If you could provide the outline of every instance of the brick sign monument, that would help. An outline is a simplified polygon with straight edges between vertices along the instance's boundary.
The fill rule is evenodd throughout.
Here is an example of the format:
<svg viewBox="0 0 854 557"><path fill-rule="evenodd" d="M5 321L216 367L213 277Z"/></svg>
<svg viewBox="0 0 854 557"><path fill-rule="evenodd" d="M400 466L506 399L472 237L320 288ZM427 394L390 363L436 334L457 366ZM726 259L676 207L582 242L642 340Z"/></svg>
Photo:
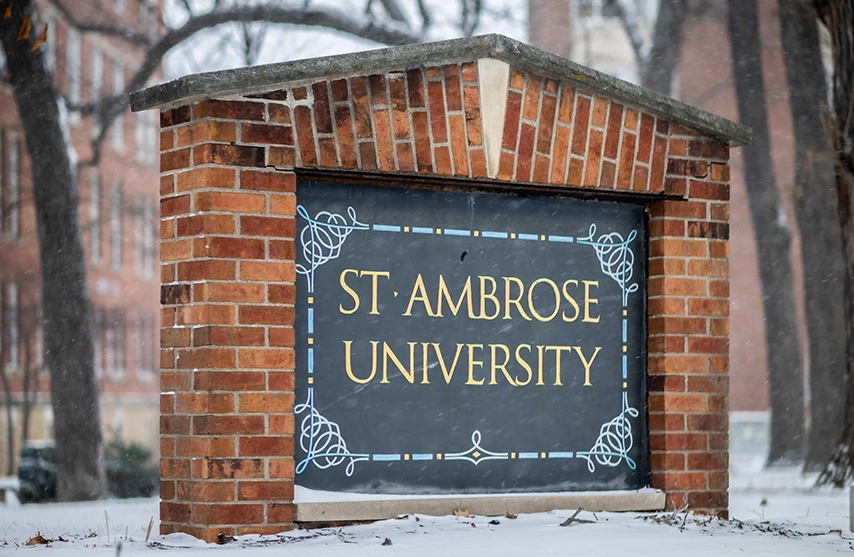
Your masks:
<svg viewBox="0 0 854 557"><path fill-rule="evenodd" d="M645 510L680 507L717 515L728 513L728 148L750 141L749 129L501 36L494 35L192 76L133 94L133 108L161 110L162 355L161 360L161 532L183 531L211 541L224 534L281 532L302 523L377 519L408 512L446 514L461 506L481 515L583 507L589 510Z"/></svg>

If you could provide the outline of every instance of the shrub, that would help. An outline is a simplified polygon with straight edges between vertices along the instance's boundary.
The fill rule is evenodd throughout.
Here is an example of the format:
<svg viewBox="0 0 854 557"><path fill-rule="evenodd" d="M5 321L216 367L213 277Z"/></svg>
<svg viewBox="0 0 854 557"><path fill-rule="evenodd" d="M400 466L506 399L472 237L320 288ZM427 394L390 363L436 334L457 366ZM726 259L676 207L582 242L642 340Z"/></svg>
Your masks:
<svg viewBox="0 0 854 557"><path fill-rule="evenodd" d="M116 431L112 440L105 446L105 468L109 489L112 495L119 498L148 497L155 494L158 486L159 476L159 469L152 461L152 451L143 445L132 442L125 442L121 437L120 431Z"/></svg>

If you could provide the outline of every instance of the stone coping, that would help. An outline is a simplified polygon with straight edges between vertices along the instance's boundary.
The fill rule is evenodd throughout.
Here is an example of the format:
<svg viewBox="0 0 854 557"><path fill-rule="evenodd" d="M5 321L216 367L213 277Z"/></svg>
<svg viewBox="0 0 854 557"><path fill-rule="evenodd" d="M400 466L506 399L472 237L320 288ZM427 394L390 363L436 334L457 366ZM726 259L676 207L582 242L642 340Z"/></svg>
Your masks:
<svg viewBox="0 0 854 557"><path fill-rule="evenodd" d="M752 129L653 91L604 74L561 57L498 34L492 34L437 42L398 46L368 51L191 75L131 93L131 106L133 111L179 106L207 98L228 96L240 93L255 93L272 90L285 84L353 75L367 75L380 72L471 61L486 58L498 59L512 66L614 98L652 112L734 147L750 143L752 136Z"/></svg>
<svg viewBox="0 0 854 557"><path fill-rule="evenodd" d="M355 501L296 503L296 521L306 523L391 519L403 514L419 514L435 516L452 515L456 509L467 509L470 514L485 516L500 516L506 513L527 513L544 512L560 509L582 509L593 512L608 511L653 511L665 509L665 493L654 488L634 491L585 492L558 494L532 494L482 497L471 496Z"/></svg>

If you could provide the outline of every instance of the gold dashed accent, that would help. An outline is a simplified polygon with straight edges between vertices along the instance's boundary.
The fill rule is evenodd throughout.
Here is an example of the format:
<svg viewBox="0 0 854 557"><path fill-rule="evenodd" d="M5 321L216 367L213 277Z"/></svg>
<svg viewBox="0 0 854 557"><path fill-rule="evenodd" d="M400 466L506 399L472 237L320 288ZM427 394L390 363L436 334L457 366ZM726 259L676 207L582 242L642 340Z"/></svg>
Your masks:
<svg viewBox="0 0 854 557"><path fill-rule="evenodd" d="M313 338L308 338L308 343L309 345L313 345Z"/></svg>
<svg viewBox="0 0 854 557"><path fill-rule="evenodd" d="M437 235L441 235L442 233L442 229L436 229L436 233Z"/></svg>
<svg viewBox="0 0 854 557"><path fill-rule="evenodd" d="M516 237L516 233L511 233L510 235L511 239L515 239Z"/></svg>
<svg viewBox="0 0 854 557"><path fill-rule="evenodd" d="M474 231L474 236L477 237L479 236L479 231Z"/></svg>
<svg viewBox="0 0 854 557"><path fill-rule="evenodd" d="M442 454L440 453L439 452L436 456L437 460L442 460Z"/></svg>
<svg viewBox="0 0 854 557"><path fill-rule="evenodd" d="M308 302L309 304L313 304L314 298L311 296L308 297Z"/></svg>
<svg viewBox="0 0 854 557"><path fill-rule="evenodd" d="M546 458L546 454L547 453L544 452L540 453L541 458Z"/></svg>
<svg viewBox="0 0 854 557"><path fill-rule="evenodd" d="M410 460L410 455L408 454L404 454L404 460L406 461Z"/></svg>
<svg viewBox="0 0 854 557"><path fill-rule="evenodd" d="M627 382L623 382L623 387L624 389L627 388Z"/></svg>
<svg viewBox="0 0 854 557"><path fill-rule="evenodd" d="M308 379L308 384L313 384L313 379L314 378L310 377Z"/></svg>
<svg viewBox="0 0 854 557"><path fill-rule="evenodd" d="M546 240L546 236L545 235L541 235L540 237L541 241L545 241Z"/></svg>

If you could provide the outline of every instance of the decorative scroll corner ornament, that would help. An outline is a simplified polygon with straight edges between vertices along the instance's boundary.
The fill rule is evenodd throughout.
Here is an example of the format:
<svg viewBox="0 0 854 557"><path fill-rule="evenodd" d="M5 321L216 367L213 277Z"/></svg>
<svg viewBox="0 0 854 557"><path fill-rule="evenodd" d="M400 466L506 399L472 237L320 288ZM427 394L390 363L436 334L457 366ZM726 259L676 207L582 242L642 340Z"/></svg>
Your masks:
<svg viewBox="0 0 854 557"><path fill-rule="evenodd" d="M622 397L622 410L620 414L600 427L600 434L590 451L576 453L578 457L586 459L588 464L588 469L592 474L596 468L594 461L602 466L617 467L623 459L631 470L635 470L637 466L635 461L628 454L633 446L633 438L632 425L628 418L636 418L639 414L637 409L629 407L627 393L623 392Z"/></svg>
<svg viewBox="0 0 854 557"><path fill-rule="evenodd" d="M593 247L600 262L601 271L606 275L616 281L622 290L623 300L623 306L627 306L628 294L638 291L639 287L638 283L630 283L633 276L633 269L635 256L629 245L637 236L637 230L632 230L625 239L618 233L614 232L602 235L595 239L596 231L596 224L591 224L587 238L578 238L577 243Z"/></svg>
<svg viewBox="0 0 854 557"><path fill-rule="evenodd" d="M294 407L295 416L307 412L300 423L299 434L299 441L301 449L305 452L305 456L295 467L296 474L302 474L311 462L321 469L325 469L338 466L347 462L345 472L348 477L353 475L356 462L368 460L370 455L364 454L354 454L350 452L342 435L338 424L327 419L315 409L314 404L313 388L309 388L307 401Z"/></svg>
<svg viewBox="0 0 854 557"><path fill-rule="evenodd" d="M304 205L297 205L297 212L307 223L300 232L300 238L302 245L302 254L307 264L296 263L296 272L306 276L309 294L314 292L314 273L317 268L331 260L339 258L342 247L348 236L355 230L368 230L369 226L359 222L356 218L356 213L353 207L348 207L347 212L350 219L350 224L343 215L320 210L313 220Z"/></svg>

